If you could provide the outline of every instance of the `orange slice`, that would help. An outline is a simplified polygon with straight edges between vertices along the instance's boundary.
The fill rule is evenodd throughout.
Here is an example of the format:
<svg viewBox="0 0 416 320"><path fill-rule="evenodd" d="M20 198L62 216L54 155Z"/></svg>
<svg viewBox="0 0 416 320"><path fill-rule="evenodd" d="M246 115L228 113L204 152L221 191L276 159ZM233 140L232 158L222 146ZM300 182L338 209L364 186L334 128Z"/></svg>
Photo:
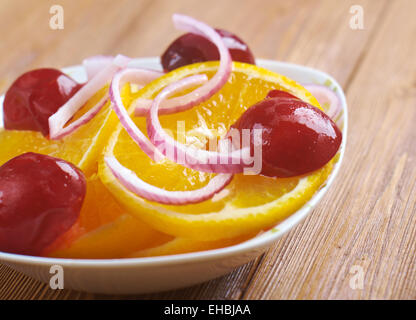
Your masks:
<svg viewBox="0 0 416 320"><path fill-rule="evenodd" d="M120 184L102 160L99 166L99 174L102 181L126 210L158 230L174 236L205 241L232 238L259 231L272 226L284 219L304 205L326 180L332 168L332 161L319 170L306 176L283 179L237 174L227 188L211 199L200 203L177 206L171 205L164 205L146 200L130 192ZM241 63L233 63L233 72L227 84L209 100L187 111L175 114L160 116L162 126L176 137L178 126L184 127L187 139L186 143L205 148L208 137L219 137L224 135L232 124L236 121L247 108L264 98L271 89L285 90L314 105L320 107L315 98L305 89L293 80L259 67ZM213 175L189 169L165 159L157 163L150 160L132 140L120 124L112 135L106 150L106 155L116 157L120 163L133 171L145 182L169 190L191 190L203 187ZM149 84L137 93L134 97L151 99L168 84L194 74L203 73L211 77L217 69L218 62L209 62L187 66L171 72ZM134 118L135 122L142 131L146 133L146 120L142 118ZM129 112L133 115L133 110L130 106Z"/></svg>
<svg viewBox="0 0 416 320"><path fill-rule="evenodd" d="M130 215L126 215L125 210L121 208L113 198L111 194L103 185L97 175L92 175L87 182L87 193L80 214L79 218L73 227L54 242L54 243L44 250L44 255L53 257L76 258L119 258L138 250L154 246L172 239L172 237L159 232L150 227L135 217Z"/></svg>
<svg viewBox="0 0 416 320"><path fill-rule="evenodd" d="M136 218L127 214L120 216L114 221L80 237L68 246L62 246L47 255L51 257L72 258L103 259L108 258L122 258L136 251L159 245L172 239L172 237L159 232L151 228Z"/></svg>

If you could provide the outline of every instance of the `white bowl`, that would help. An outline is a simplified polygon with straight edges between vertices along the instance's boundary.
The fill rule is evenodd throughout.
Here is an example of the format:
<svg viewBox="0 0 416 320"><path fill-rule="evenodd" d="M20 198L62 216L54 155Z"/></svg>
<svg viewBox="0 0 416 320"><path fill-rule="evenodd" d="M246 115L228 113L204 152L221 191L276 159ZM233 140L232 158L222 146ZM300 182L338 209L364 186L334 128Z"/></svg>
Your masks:
<svg viewBox="0 0 416 320"><path fill-rule="evenodd" d="M212 279L223 275L259 256L274 242L300 222L308 215L330 187L339 170L344 155L347 133L347 104L342 88L332 77L325 73L311 68L288 63L258 59L258 65L291 78L301 83L307 83L330 84L339 96L341 100L344 114L343 121L343 139L340 151L340 157L328 179L327 184L314 195L312 199L299 210L282 222L276 225L274 229L242 243L230 247L201 252L158 257L119 259L71 259L49 258L20 255L0 252L0 262L43 282L49 283L52 276L50 269L53 264L62 266L64 273L64 288L98 293L119 294L147 293L168 290L192 285ZM149 68L160 69L159 58L142 58L134 60L133 65ZM78 81L86 81L86 76L82 65L63 69ZM0 125L2 122L2 112L0 112ZM4 98L0 97L0 107Z"/></svg>

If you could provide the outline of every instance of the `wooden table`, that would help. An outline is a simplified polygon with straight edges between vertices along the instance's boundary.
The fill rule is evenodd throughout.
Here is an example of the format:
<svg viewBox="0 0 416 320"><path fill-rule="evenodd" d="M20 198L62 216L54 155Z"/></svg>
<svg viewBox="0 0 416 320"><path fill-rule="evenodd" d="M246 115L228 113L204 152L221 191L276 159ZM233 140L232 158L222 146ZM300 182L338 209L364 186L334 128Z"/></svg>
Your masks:
<svg viewBox="0 0 416 320"><path fill-rule="evenodd" d="M177 291L139 296L132 298L236 299L416 299L416 92L416 0L298 0L294 1L272 0L268 1L216 0L205 1L187 0L78 1L0 0L0 28L2 34L0 45L0 90L4 91L14 78L28 69L49 66L57 68L78 63L89 55L122 53L133 57L157 56L179 33L173 29L170 17L173 11L188 14L225 29L234 31L249 44L257 57L287 61L318 68L333 75L344 88L349 105L350 123L347 150L343 166L335 184L309 218L279 241L263 256L226 276L203 284ZM0 266L0 299L58 299L117 298L64 290L56 291L5 266ZM64 30L51 30L49 26L49 9L55 3L64 7ZM351 29L351 5L362 5L364 16L364 29ZM364 271L363 289L352 286L356 270Z"/></svg>

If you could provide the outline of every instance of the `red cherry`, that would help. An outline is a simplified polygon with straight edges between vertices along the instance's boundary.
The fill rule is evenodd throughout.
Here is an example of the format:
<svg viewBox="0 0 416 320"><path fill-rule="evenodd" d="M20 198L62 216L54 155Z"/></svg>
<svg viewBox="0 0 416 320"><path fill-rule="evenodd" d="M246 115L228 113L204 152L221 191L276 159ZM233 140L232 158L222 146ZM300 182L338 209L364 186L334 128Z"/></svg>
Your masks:
<svg viewBox="0 0 416 320"><path fill-rule="evenodd" d="M317 108L297 98L291 98L281 93L273 93L274 97L266 99L250 107L240 118L233 127L240 129L263 128L262 142L262 175L274 177L290 177L305 174L323 167L337 152L342 140L342 133L333 121L323 112ZM255 140L252 135L251 144Z"/></svg>
<svg viewBox="0 0 416 320"><path fill-rule="evenodd" d="M173 70L182 66L199 62L219 60L219 53L215 45L209 40L202 36L191 33L186 33L172 42L161 57L161 62L163 67L166 72ZM255 64L255 59L249 47L238 37L236 35L224 30L216 29L216 31L220 34L229 50L232 60L246 63Z"/></svg>
<svg viewBox="0 0 416 320"><path fill-rule="evenodd" d="M20 76L11 86L6 93L4 103L4 128L12 130L28 130L39 131L45 136L49 134L48 118L53 114L71 97L79 90L82 86L60 71L55 69L45 69L38 69L27 72Z"/></svg>
<svg viewBox="0 0 416 320"><path fill-rule="evenodd" d="M86 193L86 181L82 172L73 165L63 160L44 155L33 153L25 153L10 160L0 167L0 251L22 254L39 255L50 244L73 225L77 219Z"/></svg>

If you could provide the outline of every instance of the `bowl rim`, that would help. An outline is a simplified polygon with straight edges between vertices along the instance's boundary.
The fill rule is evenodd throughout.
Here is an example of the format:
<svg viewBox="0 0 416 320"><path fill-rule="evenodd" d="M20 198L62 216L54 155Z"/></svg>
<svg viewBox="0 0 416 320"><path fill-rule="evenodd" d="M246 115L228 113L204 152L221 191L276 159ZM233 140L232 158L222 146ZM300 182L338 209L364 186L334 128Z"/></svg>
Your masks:
<svg viewBox="0 0 416 320"><path fill-rule="evenodd" d="M330 75L320 70L292 63L263 59L256 59L257 65L276 72L276 69L289 69L296 72L303 73L308 73L320 79L325 79L330 81L341 101L343 113L343 125L342 132L343 138L339 152L340 156L328 178L326 184L314 194L312 198L299 209L284 220L277 224L272 228L253 238L232 246L204 251L153 257L129 258L103 259L75 259L44 257L25 255L3 252L0 251L0 263L7 263L30 264L32 265L45 266L58 265L65 267L101 268L103 269L116 267L127 268L132 267L165 266L175 264L185 264L189 262L201 262L209 260L227 257L249 251L262 249L274 242L296 226L312 212L314 206L318 204L328 189L334 181L340 169L345 152L347 139L348 127L348 108L344 92L338 82ZM160 61L159 57L145 57L135 59L131 62L131 66L141 66L152 65L152 67L158 66ZM82 65L61 68L64 72L68 73L84 71ZM0 98L0 107L3 104L4 94ZM319 82L324 83L323 81L316 80Z"/></svg>

